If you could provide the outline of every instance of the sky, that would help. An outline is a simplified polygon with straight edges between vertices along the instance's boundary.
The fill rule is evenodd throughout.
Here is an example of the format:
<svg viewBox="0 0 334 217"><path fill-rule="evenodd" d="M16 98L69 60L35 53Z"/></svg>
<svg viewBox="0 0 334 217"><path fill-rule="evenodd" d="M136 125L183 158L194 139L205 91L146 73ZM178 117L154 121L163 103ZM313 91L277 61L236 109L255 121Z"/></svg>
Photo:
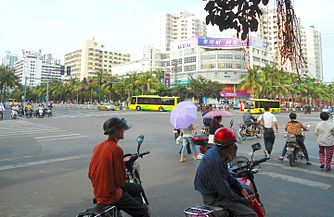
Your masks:
<svg viewBox="0 0 334 217"><path fill-rule="evenodd" d="M153 44L155 40L155 21L159 13L187 11L193 12L205 20L205 12L204 8L206 1L199 0L79 0L0 0L0 56L2 56L5 50L10 50L20 56L23 50L37 50L41 49L43 53L51 53L57 58L63 60L65 53L80 49L85 40L93 37L99 42L103 43L107 50L131 54L131 60L142 59L142 51L145 44ZM301 19L302 26L314 25L322 34L322 45L324 81L334 81L334 14L331 10L332 1L328 0L315 1L311 0L294 0L295 12ZM208 33L219 33L218 27L209 27Z"/></svg>

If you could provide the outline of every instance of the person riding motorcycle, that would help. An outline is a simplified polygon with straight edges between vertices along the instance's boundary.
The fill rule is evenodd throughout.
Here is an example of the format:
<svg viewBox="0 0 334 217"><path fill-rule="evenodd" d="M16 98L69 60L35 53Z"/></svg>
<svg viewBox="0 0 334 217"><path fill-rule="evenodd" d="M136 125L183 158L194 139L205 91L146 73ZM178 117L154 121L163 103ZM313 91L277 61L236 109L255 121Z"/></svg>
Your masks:
<svg viewBox="0 0 334 217"><path fill-rule="evenodd" d="M296 137L297 142L299 146L303 152L306 160L306 164L309 165L311 165L311 163L309 159L308 153L304 143L304 136L302 135L302 131L308 131L308 129L301 123L297 121L296 120L297 116L296 113L291 113L290 112L289 117L291 120L286 125L285 130L286 130L288 134L295 135ZM286 143L282 151L281 157L278 159L282 161L284 160L284 157L287 152L287 143Z"/></svg>
<svg viewBox="0 0 334 217"><path fill-rule="evenodd" d="M129 129L130 127L129 123L123 118L113 117L104 122L103 126L104 134L108 136L108 139L96 145L93 152L89 166L88 177L90 178L94 191L95 198L97 202L96 209L100 209L109 205L114 205L119 209L124 211L132 216L139 217L149 217L148 211L147 207L144 206L140 196L142 189L140 185L132 183L126 183L126 175L125 164L130 156L124 158L123 149L118 145L118 141L124 138L124 131Z"/></svg>
<svg viewBox="0 0 334 217"><path fill-rule="evenodd" d="M252 196L249 195L247 191L229 171L226 163L233 159L236 146L236 137L232 129L226 128L220 128L215 132L214 137L215 147L208 150L202 159L197 169L194 182L195 190L200 192L203 198L204 205L213 206L226 208L236 216L257 217L257 214L250 208L246 205L252 204Z"/></svg>
<svg viewBox="0 0 334 217"><path fill-rule="evenodd" d="M209 133L210 135L214 135L216 130L220 128L224 127L222 123L221 125L222 117L223 116L214 116L212 120L209 127Z"/></svg>
<svg viewBox="0 0 334 217"><path fill-rule="evenodd" d="M257 118L254 117L251 113L249 109L245 111L243 115L243 119L245 126L246 124L246 126L248 130L251 125L253 130L256 124Z"/></svg>

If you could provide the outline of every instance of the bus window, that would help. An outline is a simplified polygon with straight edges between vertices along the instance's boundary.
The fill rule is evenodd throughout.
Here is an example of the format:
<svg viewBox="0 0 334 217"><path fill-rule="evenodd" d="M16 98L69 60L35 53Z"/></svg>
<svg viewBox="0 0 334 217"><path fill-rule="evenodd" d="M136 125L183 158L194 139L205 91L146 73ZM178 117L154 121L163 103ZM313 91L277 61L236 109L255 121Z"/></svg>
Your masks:
<svg viewBox="0 0 334 217"><path fill-rule="evenodd" d="M136 97L132 97L131 100L131 104L136 104Z"/></svg>

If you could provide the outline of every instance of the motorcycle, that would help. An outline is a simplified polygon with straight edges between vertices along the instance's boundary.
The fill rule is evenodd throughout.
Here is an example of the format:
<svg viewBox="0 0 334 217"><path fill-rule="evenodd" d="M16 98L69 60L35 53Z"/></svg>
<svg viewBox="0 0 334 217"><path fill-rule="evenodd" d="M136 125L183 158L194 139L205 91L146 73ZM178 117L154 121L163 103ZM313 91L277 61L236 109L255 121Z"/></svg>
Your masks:
<svg viewBox="0 0 334 217"><path fill-rule="evenodd" d="M140 150L141 144L143 143L144 137L145 136L141 135L136 138L137 146L137 152L133 154L128 154L124 155L125 162L126 176L126 181L129 183L133 183L138 184L142 186L142 182L140 176L140 170L138 162L136 161L139 157L141 158L145 155L146 155L150 153L149 151L141 153L139 152ZM112 205L108 205L101 207L97 208L96 206L92 208L87 209L81 212L76 216L79 217L122 217L122 215L120 211L116 206ZM149 203L143 188L142 187L143 190L140 195L144 206L148 207ZM96 202L95 198L94 197L93 201L94 205Z"/></svg>
<svg viewBox="0 0 334 217"><path fill-rule="evenodd" d="M192 135L192 141L194 144L199 146L199 159L201 159L208 149L214 146L214 135L210 135L209 132L209 128L205 126L201 128L201 133L197 134L196 133L193 137ZM232 120L230 120L230 128L232 128L234 123L234 121Z"/></svg>
<svg viewBox="0 0 334 217"><path fill-rule="evenodd" d="M30 109L26 111L26 117L28 118L32 118L33 114L33 110L31 109Z"/></svg>
<svg viewBox="0 0 334 217"><path fill-rule="evenodd" d="M287 158L288 156L290 166L292 167L296 166L298 158L299 159L303 160L302 159L305 157L302 150L301 149L298 144L296 135L288 134L283 136L286 138L287 154ZM308 130L310 126L311 125L307 125L306 128ZM303 138L304 136L304 131L302 134Z"/></svg>
<svg viewBox="0 0 334 217"><path fill-rule="evenodd" d="M246 140L247 137L256 136L257 138L261 138L264 132L264 130L263 126L259 124L249 125L248 126L245 124L239 124L238 136L243 140Z"/></svg>
<svg viewBox="0 0 334 217"><path fill-rule="evenodd" d="M48 108L44 110L45 115L47 115L49 117L53 116L52 115L52 110L49 108Z"/></svg>
<svg viewBox="0 0 334 217"><path fill-rule="evenodd" d="M17 110L13 109L12 108L10 115L10 119L17 119L18 114Z"/></svg>
<svg viewBox="0 0 334 217"><path fill-rule="evenodd" d="M39 108L37 112L37 117L39 118L43 118L44 116L44 109L43 108Z"/></svg>
<svg viewBox="0 0 334 217"><path fill-rule="evenodd" d="M262 149L260 143L256 143L251 146L253 150L250 161L247 157L242 156L236 157L230 162L228 166L230 171L238 180L242 185L246 185L250 189L252 190L253 200L253 204L251 208L257 213L258 217L265 217L266 215L265 210L260 198L255 182L254 178L254 174L258 173L258 165L263 162L269 159L269 155L267 151ZM185 217L216 217L218 216L233 217L233 214L226 209L221 207L217 207L202 205L196 205L198 206L189 207L184 210ZM259 157L262 157L258 160L255 160Z"/></svg>

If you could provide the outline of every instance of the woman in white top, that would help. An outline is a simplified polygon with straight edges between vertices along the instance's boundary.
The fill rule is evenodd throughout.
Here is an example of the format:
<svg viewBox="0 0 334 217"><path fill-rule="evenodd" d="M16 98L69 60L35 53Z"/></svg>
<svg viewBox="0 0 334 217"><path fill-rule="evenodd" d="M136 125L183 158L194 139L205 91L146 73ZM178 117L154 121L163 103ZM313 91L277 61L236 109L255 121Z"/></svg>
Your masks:
<svg viewBox="0 0 334 217"><path fill-rule="evenodd" d="M334 123L328 121L330 115L326 112L321 112L320 115L320 119L321 117L322 121L318 123L315 129L315 132L317 139L319 147L319 152L320 168L324 168L325 166L324 157L326 151L326 171L330 171L331 169L331 162L334 150Z"/></svg>

